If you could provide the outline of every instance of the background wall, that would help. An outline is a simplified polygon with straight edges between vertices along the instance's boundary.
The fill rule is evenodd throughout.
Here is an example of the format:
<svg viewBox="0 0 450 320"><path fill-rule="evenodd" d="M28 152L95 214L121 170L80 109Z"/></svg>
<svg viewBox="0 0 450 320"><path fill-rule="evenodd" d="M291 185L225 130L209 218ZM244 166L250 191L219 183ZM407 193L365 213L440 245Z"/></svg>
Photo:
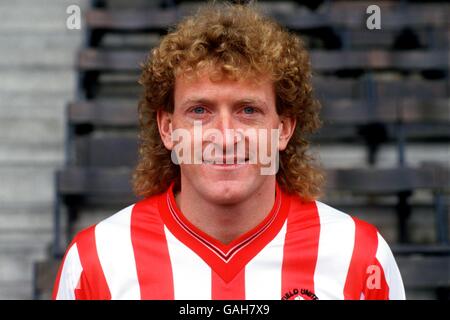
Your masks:
<svg viewBox="0 0 450 320"><path fill-rule="evenodd" d="M74 99L75 95L77 74L74 68L76 53L81 46L84 35L83 31L66 29L66 9L71 3L86 8L87 0L0 0L0 299L29 299L32 295L32 269L33 261L45 258L52 235L52 209L54 201L54 170L63 166L65 156L64 149L65 128L64 108L68 101Z"/></svg>

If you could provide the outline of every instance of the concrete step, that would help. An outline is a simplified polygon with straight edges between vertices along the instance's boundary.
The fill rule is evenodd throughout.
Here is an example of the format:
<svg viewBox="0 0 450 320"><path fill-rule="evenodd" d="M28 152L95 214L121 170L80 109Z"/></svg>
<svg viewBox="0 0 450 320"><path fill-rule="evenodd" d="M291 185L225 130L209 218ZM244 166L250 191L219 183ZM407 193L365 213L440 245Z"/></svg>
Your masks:
<svg viewBox="0 0 450 320"><path fill-rule="evenodd" d="M72 98L73 93L76 88L76 75L73 69L69 68L62 70L58 69L54 70L42 70L38 68L25 70L4 70L0 79L0 96L2 96L6 93L19 95L30 94L30 92L39 93L39 94L48 93L54 94L58 93L67 95L68 99ZM0 108L4 104L0 102Z"/></svg>
<svg viewBox="0 0 450 320"><path fill-rule="evenodd" d="M66 7L72 4L78 4L85 7L90 2L87 0L32 0L34 1L26 0L17 0L13 1L0 1L0 9L17 8L27 8L32 7L30 8L37 7L41 8L44 7Z"/></svg>
<svg viewBox="0 0 450 320"><path fill-rule="evenodd" d="M16 32L25 32L30 31L35 32L39 31L54 32L75 31L73 30L67 30L66 25L66 20L68 16L66 13L66 7L62 6L51 6L47 7L43 6L33 6L29 7L25 6L13 6L15 7L3 8L0 11L0 20L2 24L2 33L13 31Z"/></svg>
<svg viewBox="0 0 450 320"><path fill-rule="evenodd" d="M12 47L18 51L25 50L36 50L40 49L57 50L65 49L71 51L75 54L77 49L82 45L83 35L78 33L58 33L52 32L35 34L16 32L0 33L0 50L8 49Z"/></svg>
<svg viewBox="0 0 450 320"><path fill-rule="evenodd" d="M16 165L14 166L0 166L0 203L13 203L21 202L25 204L40 202L52 203L54 199L54 177L55 167L43 166L22 166Z"/></svg>
<svg viewBox="0 0 450 320"><path fill-rule="evenodd" d="M19 233L33 232L36 231L51 232L53 224L53 203L38 203L25 205L21 203L15 204L11 203L8 205L2 204L0 207L0 232L6 232L10 229Z"/></svg>
<svg viewBox="0 0 450 320"><path fill-rule="evenodd" d="M35 110L31 104L27 107L19 106L14 107L10 105L8 101L13 100L12 95L8 95L5 107L0 109L0 165L11 164L34 164L59 165L63 162L64 156L64 141L65 133L64 108L63 99L59 98L56 102L52 102L50 98L43 102L37 102ZM26 103L27 99L23 99L16 104ZM43 105L47 101L49 105ZM29 101L34 99L28 98Z"/></svg>
<svg viewBox="0 0 450 320"><path fill-rule="evenodd" d="M81 4L80 8L85 8L86 0L81 1L63 1L59 2L55 1L50 2L42 1L23 1L16 3L15 1L10 4L3 3L0 8L1 33L5 33L13 31L28 32L36 33L37 32L81 32L81 30L68 30L66 27L66 20L69 15L66 12L66 8L72 4Z"/></svg>
<svg viewBox="0 0 450 320"><path fill-rule="evenodd" d="M0 149L2 144L10 141L15 144L19 144L23 143L28 144L38 144L42 143L47 144L58 144L62 143L64 135L64 127L63 118L61 115L60 119L41 119L37 120L31 119L3 118L0 119Z"/></svg>
<svg viewBox="0 0 450 320"><path fill-rule="evenodd" d="M38 259L44 259L46 256L46 252L43 247L36 248L34 247L27 247L23 248L19 247L15 247L16 252L4 252L0 247L0 282L27 281L31 281L33 277L33 262Z"/></svg>
<svg viewBox="0 0 450 320"><path fill-rule="evenodd" d="M7 229L9 230L2 231L0 235L0 241L5 245L13 245L20 244L24 246L34 242L39 244L43 249L47 250L48 246L52 244L53 235L52 230L48 229L37 229L30 231L23 231L19 233L17 230L11 229Z"/></svg>
<svg viewBox="0 0 450 320"><path fill-rule="evenodd" d="M19 94L16 92L6 92L1 96L0 109L0 119L11 118L21 119L46 120L64 121L64 117L65 107L72 96L62 92L31 92L28 94Z"/></svg>
<svg viewBox="0 0 450 320"><path fill-rule="evenodd" d="M29 281L12 281L0 282L0 300L27 300L32 299L32 282L28 280Z"/></svg>
<svg viewBox="0 0 450 320"><path fill-rule="evenodd" d="M27 69L31 68L50 69L64 68L66 69L75 65L76 54L74 54L74 50L70 48L58 48L54 49L50 48L39 48L19 49L15 46L8 48L2 48L0 51L0 70L9 69Z"/></svg>
<svg viewBox="0 0 450 320"><path fill-rule="evenodd" d="M44 166L51 166L58 167L63 165L65 157L64 150L64 143L37 143L31 144L22 143L19 145L14 142L0 142L0 166L16 166L14 165L25 166L35 165Z"/></svg>

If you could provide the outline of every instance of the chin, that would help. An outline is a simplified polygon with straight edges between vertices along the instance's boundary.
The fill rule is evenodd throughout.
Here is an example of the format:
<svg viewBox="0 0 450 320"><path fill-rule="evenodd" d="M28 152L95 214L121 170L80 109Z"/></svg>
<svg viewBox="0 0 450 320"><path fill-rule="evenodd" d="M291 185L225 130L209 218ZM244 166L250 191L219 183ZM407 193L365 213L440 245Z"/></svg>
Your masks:
<svg viewBox="0 0 450 320"><path fill-rule="evenodd" d="M224 180L220 181L211 181L210 187L204 190L205 194L204 195L212 202L223 205L230 205L241 202L249 198L253 192L253 188L252 184L248 181L232 180Z"/></svg>
<svg viewBox="0 0 450 320"><path fill-rule="evenodd" d="M191 171L189 175L190 184L196 189L196 191L209 201L222 205L232 205L243 201L249 198L261 187L267 177L260 175L258 166L250 165L232 170L217 169L202 165L202 168L195 168L200 170Z"/></svg>

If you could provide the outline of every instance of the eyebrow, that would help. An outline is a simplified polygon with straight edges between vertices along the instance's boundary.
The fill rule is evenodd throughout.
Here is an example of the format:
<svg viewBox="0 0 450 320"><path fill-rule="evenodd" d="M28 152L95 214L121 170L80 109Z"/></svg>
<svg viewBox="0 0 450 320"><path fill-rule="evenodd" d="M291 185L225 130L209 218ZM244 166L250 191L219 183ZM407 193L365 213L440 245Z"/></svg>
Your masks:
<svg viewBox="0 0 450 320"><path fill-rule="evenodd" d="M182 105L183 106L190 103L201 103L213 105L216 103L214 101L207 98L201 97L192 97L183 102ZM234 104L251 103L259 104L265 106L267 106L265 102L259 99L255 98L252 98L248 97L250 98L245 98L234 101Z"/></svg>

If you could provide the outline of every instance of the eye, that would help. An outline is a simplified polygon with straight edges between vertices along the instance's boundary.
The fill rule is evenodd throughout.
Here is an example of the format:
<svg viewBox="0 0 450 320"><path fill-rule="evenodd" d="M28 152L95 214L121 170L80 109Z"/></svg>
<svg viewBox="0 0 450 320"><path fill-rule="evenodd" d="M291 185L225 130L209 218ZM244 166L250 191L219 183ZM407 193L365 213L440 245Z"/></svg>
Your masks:
<svg viewBox="0 0 450 320"><path fill-rule="evenodd" d="M256 112L256 109L255 108L251 106L248 106L244 108L243 111L246 114L252 114Z"/></svg>
<svg viewBox="0 0 450 320"><path fill-rule="evenodd" d="M198 106L194 108L193 107L192 112L194 112L196 114L204 114L206 110L205 109L205 108L201 106Z"/></svg>

